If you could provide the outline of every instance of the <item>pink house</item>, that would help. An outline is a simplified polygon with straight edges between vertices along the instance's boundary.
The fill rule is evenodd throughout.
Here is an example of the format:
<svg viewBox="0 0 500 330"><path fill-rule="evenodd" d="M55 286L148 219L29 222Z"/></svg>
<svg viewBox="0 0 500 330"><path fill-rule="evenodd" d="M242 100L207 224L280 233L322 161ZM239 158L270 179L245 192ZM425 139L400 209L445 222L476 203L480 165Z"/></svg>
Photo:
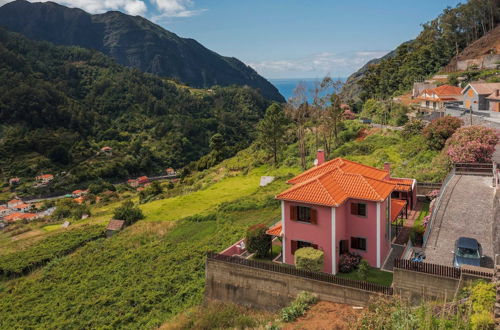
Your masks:
<svg viewBox="0 0 500 330"><path fill-rule="evenodd" d="M324 251L324 272L337 274L340 255L347 252L359 254L373 267L381 268L389 253L391 246L391 223L409 207L412 208L416 200L416 181L412 179L399 179L390 177L390 172L339 158L324 163L324 153L319 152L316 166L289 180L291 187L275 197L281 201L281 222L269 230L269 234L275 233L282 238L283 263L294 264L294 254L297 249L309 246ZM391 198L391 195L404 196L406 200Z"/></svg>

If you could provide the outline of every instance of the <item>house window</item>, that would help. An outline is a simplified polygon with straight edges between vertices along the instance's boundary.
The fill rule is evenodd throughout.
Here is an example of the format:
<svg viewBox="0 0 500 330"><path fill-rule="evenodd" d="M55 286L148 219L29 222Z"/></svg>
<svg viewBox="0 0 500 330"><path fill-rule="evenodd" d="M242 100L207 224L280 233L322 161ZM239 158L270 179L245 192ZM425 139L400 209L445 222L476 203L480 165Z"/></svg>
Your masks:
<svg viewBox="0 0 500 330"><path fill-rule="evenodd" d="M315 224L317 223L317 213L315 209L309 207L301 206L291 206L290 209L290 219L293 221L297 221L310 223Z"/></svg>
<svg viewBox="0 0 500 330"><path fill-rule="evenodd" d="M291 243L291 253L294 254L297 249L308 247L313 247L311 248L317 249L318 247L318 245L309 242L297 240L292 240Z"/></svg>
<svg viewBox="0 0 500 330"><path fill-rule="evenodd" d="M351 203L351 214L353 215L362 216L366 216L367 214L367 205L363 203Z"/></svg>
<svg viewBox="0 0 500 330"><path fill-rule="evenodd" d="M309 222L311 221L311 209L308 207L298 206L297 209L297 219L298 221Z"/></svg>
<svg viewBox="0 0 500 330"><path fill-rule="evenodd" d="M400 197L400 193L397 191L393 191L391 194L391 198L399 199Z"/></svg>
<svg viewBox="0 0 500 330"><path fill-rule="evenodd" d="M355 237L351 237L351 248L354 249L366 251L366 240L365 238Z"/></svg>

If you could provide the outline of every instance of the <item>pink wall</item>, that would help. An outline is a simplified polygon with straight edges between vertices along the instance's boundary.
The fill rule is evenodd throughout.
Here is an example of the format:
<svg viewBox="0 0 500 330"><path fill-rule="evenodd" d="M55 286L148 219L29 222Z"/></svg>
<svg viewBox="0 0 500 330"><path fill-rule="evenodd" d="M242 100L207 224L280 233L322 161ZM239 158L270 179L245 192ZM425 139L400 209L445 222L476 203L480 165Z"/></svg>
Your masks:
<svg viewBox="0 0 500 330"><path fill-rule="evenodd" d="M285 247L286 251L285 256L285 263L294 264L294 257L291 252L291 240L311 242L309 243L318 244L318 249L324 251L325 264L324 271L327 272L332 272L331 237L331 208L322 206L301 204L284 201L285 237ZM295 221L290 221L290 211L289 209L291 205L302 205L311 207L317 210L317 224L313 224Z"/></svg>
<svg viewBox="0 0 500 330"><path fill-rule="evenodd" d="M377 203L373 202L358 200L350 200L335 209L335 233L336 237L335 242L335 260L338 265L340 254L340 240L348 240L348 247L350 252L361 255L373 267L377 267ZM327 207L284 202L285 236L285 263L294 264L294 257L291 253L291 240L305 241L317 244L319 249L324 251L325 263L324 272L332 272L331 208ZM302 205L312 207L316 209L318 213L318 224L313 224L305 223L289 220L290 213L289 209L290 205ZM387 220L387 210L388 202L384 201L380 206L380 266L382 266L390 249L390 242L388 236L386 236ZM367 204L367 217L351 215L351 203L358 202ZM367 251L351 249L350 237L359 237L366 238L367 242Z"/></svg>
<svg viewBox="0 0 500 330"><path fill-rule="evenodd" d="M345 235L342 239L349 239L349 249L351 253L355 253L360 255L367 260L370 265L376 267L376 202L371 202L359 200L350 200L338 208L343 208L344 218L346 230ZM351 249L350 237L359 237L366 238L367 242L367 249L366 251ZM367 204L367 216L365 217L353 215L351 213L351 203L355 203L357 202ZM337 220L342 221L340 215Z"/></svg>

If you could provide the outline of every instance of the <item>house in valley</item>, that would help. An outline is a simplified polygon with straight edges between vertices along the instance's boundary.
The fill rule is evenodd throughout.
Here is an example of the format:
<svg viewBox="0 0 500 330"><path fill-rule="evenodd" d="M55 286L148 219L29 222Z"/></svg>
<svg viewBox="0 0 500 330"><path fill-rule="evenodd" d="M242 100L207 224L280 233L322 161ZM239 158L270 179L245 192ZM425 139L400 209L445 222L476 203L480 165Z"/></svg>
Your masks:
<svg viewBox="0 0 500 330"><path fill-rule="evenodd" d="M474 111L490 111L491 109L490 104L493 103L493 106L498 106L498 103L496 94L499 89L500 91L500 83L490 83L474 82L468 84L462 91L463 99L465 108L470 109ZM497 107L492 109L498 109Z"/></svg>
<svg viewBox="0 0 500 330"><path fill-rule="evenodd" d="M500 112L500 89L496 89L495 91L486 98L488 100L489 104L489 110L492 111L496 112Z"/></svg>
<svg viewBox="0 0 500 330"><path fill-rule="evenodd" d="M15 178L10 178L9 181L9 185L11 186L18 185L20 182L20 178L18 177L13 177Z"/></svg>
<svg viewBox="0 0 500 330"><path fill-rule="evenodd" d="M7 207L12 209L16 206L24 203L23 202L23 201L18 199L14 199L7 202Z"/></svg>
<svg viewBox="0 0 500 330"><path fill-rule="evenodd" d="M149 183L150 183L150 181L148 177L146 176L142 176L138 178L137 177L138 184L141 185L145 185Z"/></svg>
<svg viewBox="0 0 500 330"><path fill-rule="evenodd" d="M441 86L429 89L425 89L418 95L417 99L420 107L436 111L444 111L447 104L453 103L461 105L462 101L462 89L459 87L448 85L441 85Z"/></svg>
<svg viewBox="0 0 500 330"><path fill-rule="evenodd" d="M1 205L0 206L0 217L4 217L11 213L12 211L11 209L5 206Z"/></svg>
<svg viewBox="0 0 500 330"><path fill-rule="evenodd" d="M19 212L25 212L29 211L32 207L32 205L31 204L21 203L22 204L17 204L17 205L13 207L13 209Z"/></svg>
<svg viewBox="0 0 500 330"><path fill-rule="evenodd" d="M337 274L340 254L349 252L359 254L373 267L380 268L389 254L391 246L391 223L406 210L416 205L416 179L391 178L389 168L379 169L344 159L338 158L325 162L324 152L319 151L316 166L287 181L292 186L275 197L281 201L281 221L273 226L267 233L282 238L283 263L294 264L294 253L298 248L311 247L324 251L324 272Z"/></svg>
<svg viewBox="0 0 500 330"><path fill-rule="evenodd" d="M41 184L47 184L54 179L54 176L51 174L45 174L37 176L36 176L35 180Z"/></svg>
<svg viewBox="0 0 500 330"><path fill-rule="evenodd" d="M81 197L87 195L88 191L89 190L76 190L72 192L72 196L76 198L79 197Z"/></svg>

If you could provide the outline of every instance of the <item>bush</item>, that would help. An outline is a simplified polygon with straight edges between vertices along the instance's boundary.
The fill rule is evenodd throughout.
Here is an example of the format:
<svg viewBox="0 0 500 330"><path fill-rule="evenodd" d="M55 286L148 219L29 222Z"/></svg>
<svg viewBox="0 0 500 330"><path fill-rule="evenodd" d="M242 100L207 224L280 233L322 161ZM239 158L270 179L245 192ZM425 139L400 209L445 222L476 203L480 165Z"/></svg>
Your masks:
<svg viewBox="0 0 500 330"><path fill-rule="evenodd" d="M144 216L141 209L135 205L132 201L125 201L122 205L116 208L113 215L114 219L123 220L125 220L126 225L129 225L135 222L144 218Z"/></svg>
<svg viewBox="0 0 500 330"><path fill-rule="evenodd" d="M433 120L423 131L424 137L425 137L430 148L436 150L441 150L445 146L446 140L452 136L458 128L459 128L463 125L463 121L457 117L446 116Z"/></svg>
<svg viewBox="0 0 500 330"><path fill-rule="evenodd" d="M303 315L311 306L317 302L317 297L311 293L303 291L297 297L290 305L282 309L281 313L281 317L282 321L287 322L291 322L295 320L299 317Z"/></svg>
<svg viewBox="0 0 500 330"><path fill-rule="evenodd" d="M263 224L258 224L248 228L246 234L246 238L245 243L246 241L247 250L251 253L255 253L257 257L263 257L267 256L271 247L272 241L271 236L266 234L268 228Z"/></svg>
<svg viewBox="0 0 500 330"><path fill-rule="evenodd" d="M495 149L495 147L499 140L498 132L491 128L480 126L471 126L458 129L446 143L446 153L452 163L483 163L490 162Z"/></svg>
<svg viewBox="0 0 500 330"><path fill-rule="evenodd" d="M416 135L420 135L425 127L425 123L421 120L417 119L409 121L403 126L403 130L401 132L402 136L406 138Z"/></svg>
<svg viewBox="0 0 500 330"><path fill-rule="evenodd" d="M370 267L368 263L364 258L359 264L358 269L359 278L365 282L368 276L368 272Z"/></svg>
<svg viewBox="0 0 500 330"><path fill-rule="evenodd" d="M410 233L410 239L413 245L417 246L421 246L423 243L423 236L425 232L425 227L422 225L424 224L416 224L411 228Z"/></svg>
<svg viewBox="0 0 500 330"><path fill-rule="evenodd" d="M318 272L322 271L324 266L324 255L323 251L309 247L301 248L295 251L295 256L294 254L296 268L301 269Z"/></svg>
<svg viewBox="0 0 500 330"><path fill-rule="evenodd" d="M339 261L339 271L342 273L348 273L356 269L361 261L361 257L358 255L353 254L349 253L345 253L340 256Z"/></svg>

